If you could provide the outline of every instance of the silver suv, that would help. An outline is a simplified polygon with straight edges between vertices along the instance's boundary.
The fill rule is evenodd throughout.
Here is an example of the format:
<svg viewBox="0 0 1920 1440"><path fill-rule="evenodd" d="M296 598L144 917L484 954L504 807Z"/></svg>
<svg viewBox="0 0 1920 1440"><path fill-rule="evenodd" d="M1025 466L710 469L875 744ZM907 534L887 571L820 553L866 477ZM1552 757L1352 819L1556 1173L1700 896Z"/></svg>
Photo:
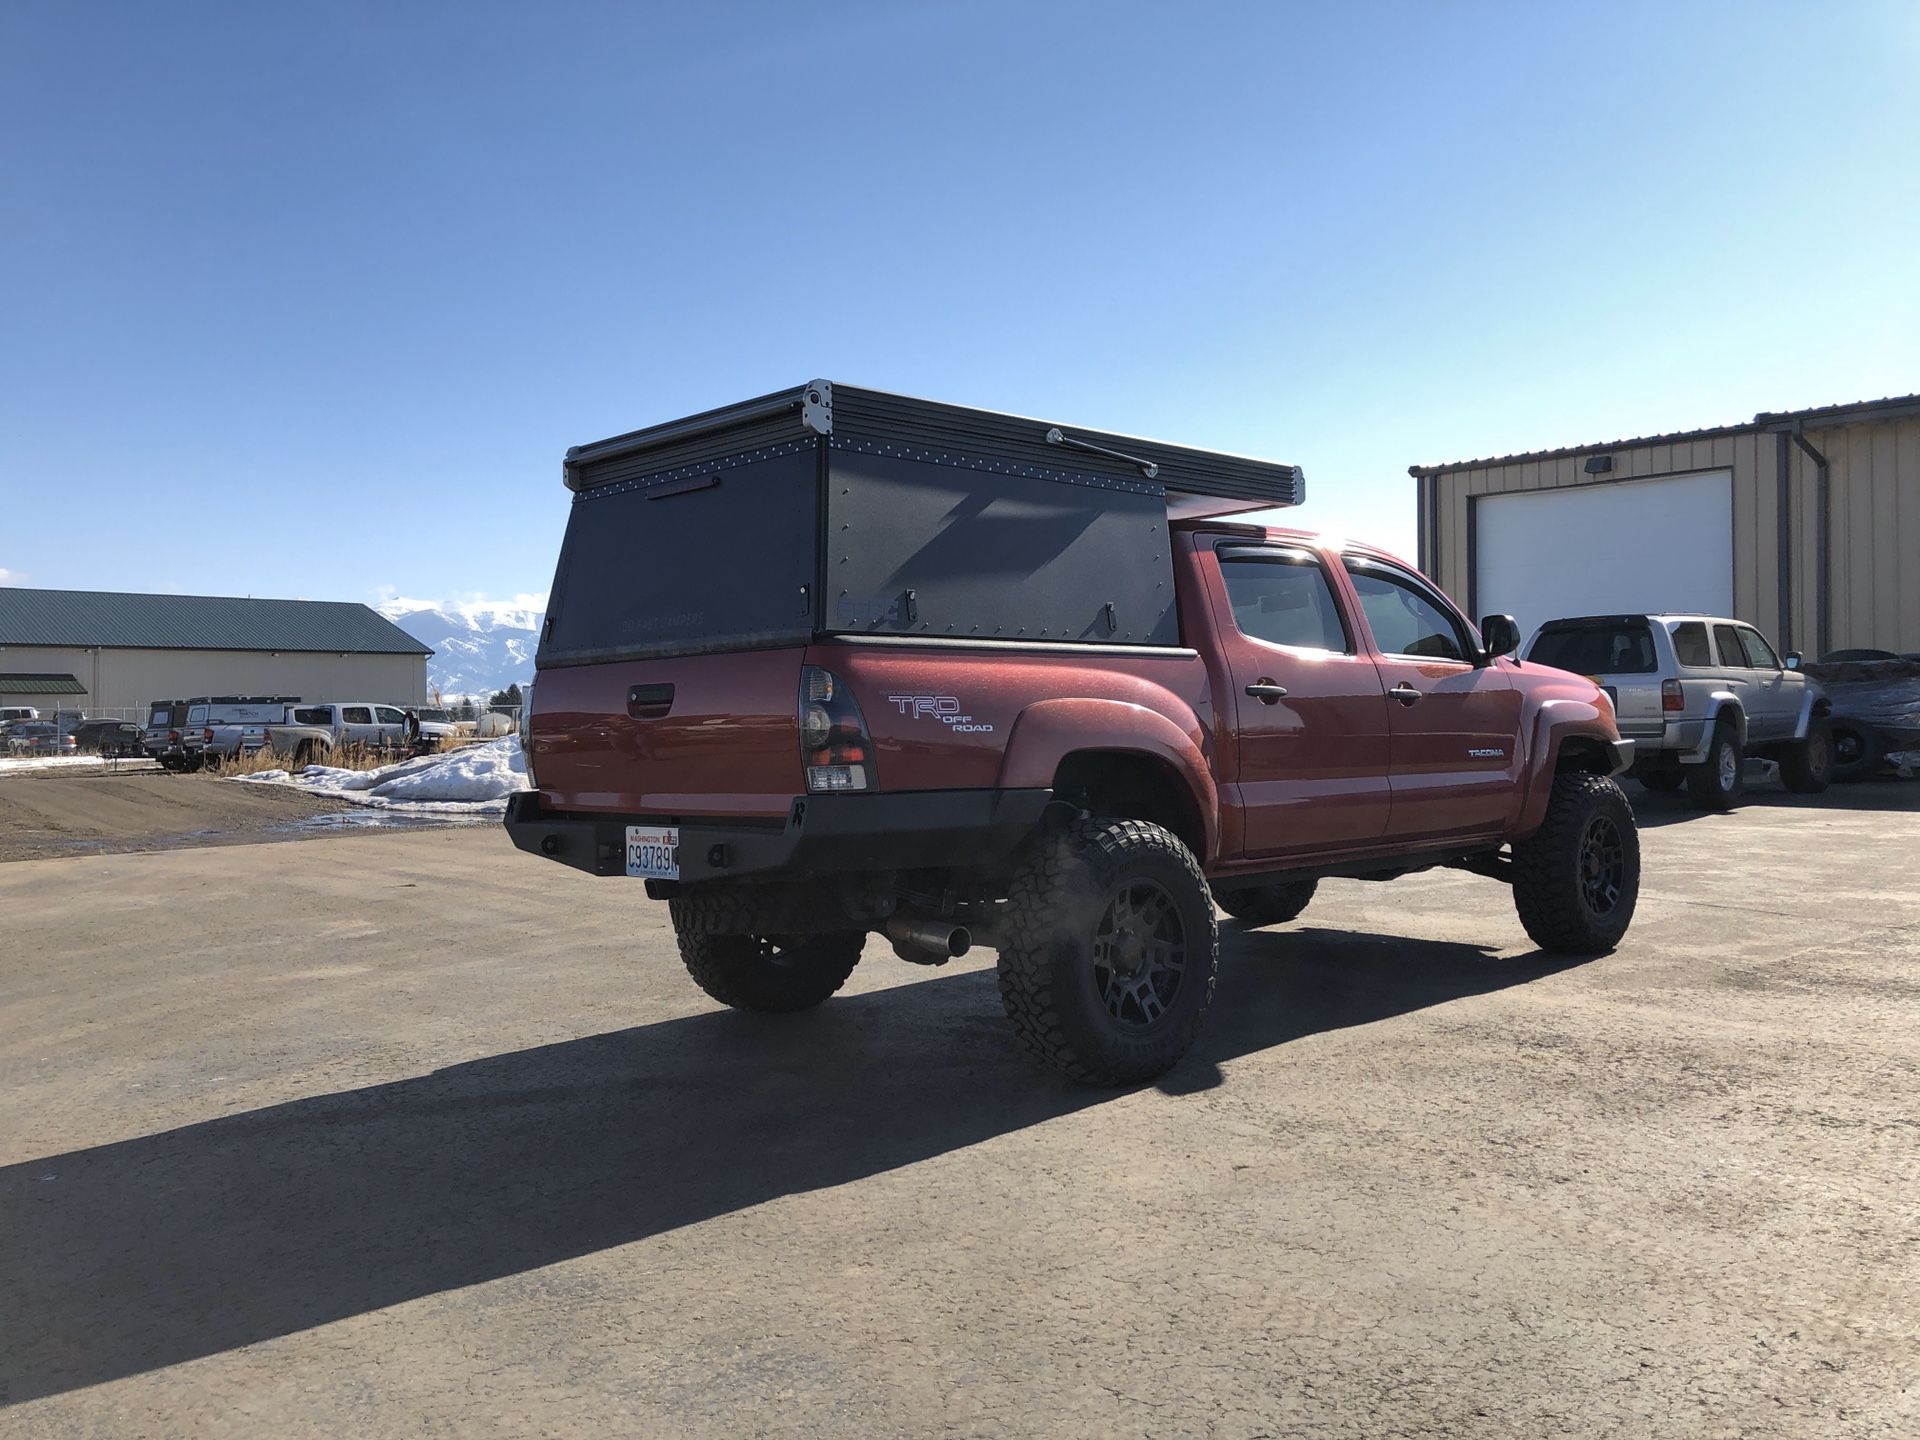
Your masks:
<svg viewBox="0 0 1920 1440"><path fill-rule="evenodd" d="M1827 788L1834 763L1828 700L1817 684L1798 672L1798 653L1782 658L1754 627L1733 619L1684 614L1581 617L1550 621L1538 630L1525 647L1524 660L1592 677L1614 702L1620 735L1636 742L1632 775L1649 789L1671 791L1684 783L1697 803L1716 810L1731 807L1744 791L1744 757L1774 760L1789 791L1815 794Z"/></svg>

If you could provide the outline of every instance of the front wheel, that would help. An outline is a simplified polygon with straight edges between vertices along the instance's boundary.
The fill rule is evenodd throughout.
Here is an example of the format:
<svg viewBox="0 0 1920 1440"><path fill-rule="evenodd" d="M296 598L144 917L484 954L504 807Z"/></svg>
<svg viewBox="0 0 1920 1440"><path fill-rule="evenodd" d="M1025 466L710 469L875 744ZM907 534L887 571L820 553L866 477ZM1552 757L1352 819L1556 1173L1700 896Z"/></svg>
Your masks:
<svg viewBox="0 0 1920 1440"><path fill-rule="evenodd" d="M1817 794L1826 791L1833 776L1834 754L1830 721L1824 718L1811 720L1806 738L1781 751L1779 762L1782 781L1790 792L1802 794Z"/></svg>
<svg viewBox="0 0 1920 1440"><path fill-rule="evenodd" d="M790 937L715 934L681 926L676 916L676 936L682 960L694 980L711 997L733 1008L769 1012L792 1012L821 1005L842 987L860 958L866 933L853 931Z"/></svg>
<svg viewBox="0 0 1920 1440"><path fill-rule="evenodd" d="M1211 1002L1218 972L1218 933L1209 890L1195 857L1175 835L1159 825L1133 819L1084 819L1038 839L1028 852L1011 886L997 972L1004 1008L1028 1049L1077 1082L1112 1086L1148 1080L1171 1068L1194 1043Z"/></svg>
<svg viewBox="0 0 1920 1440"><path fill-rule="evenodd" d="M1630 924L1637 900L1640 860L1637 828L1632 809L1618 784L1609 777L1569 772L1556 776L1544 823L1532 838L1513 846L1514 903L1525 931L1543 949L1560 954L1597 955L1614 949Z"/></svg>

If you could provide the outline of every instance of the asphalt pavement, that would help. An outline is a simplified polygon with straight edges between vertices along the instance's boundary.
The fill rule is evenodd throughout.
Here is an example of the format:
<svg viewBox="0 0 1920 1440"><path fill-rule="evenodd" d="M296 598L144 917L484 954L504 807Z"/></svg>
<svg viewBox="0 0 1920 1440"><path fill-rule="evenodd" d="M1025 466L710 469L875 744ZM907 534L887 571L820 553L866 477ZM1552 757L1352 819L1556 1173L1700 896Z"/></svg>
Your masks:
<svg viewBox="0 0 1920 1440"><path fill-rule="evenodd" d="M1160 1084L1117 1093L1079 1090L1032 1066L1013 1043L984 953L933 971L904 965L875 941L843 995L810 1015L760 1018L718 1010L683 975L660 907L627 882L595 879L516 853L496 830L441 830L0 864L0 1432L9 1435L1021 1435L1902 1436L1920 1434L1920 785L1878 785L1700 817L1680 798L1641 795L1647 873L1639 917L1618 954L1581 964L1532 952L1499 883L1445 871L1383 885L1331 881L1297 923L1230 935L1214 1012L1195 1055Z"/></svg>

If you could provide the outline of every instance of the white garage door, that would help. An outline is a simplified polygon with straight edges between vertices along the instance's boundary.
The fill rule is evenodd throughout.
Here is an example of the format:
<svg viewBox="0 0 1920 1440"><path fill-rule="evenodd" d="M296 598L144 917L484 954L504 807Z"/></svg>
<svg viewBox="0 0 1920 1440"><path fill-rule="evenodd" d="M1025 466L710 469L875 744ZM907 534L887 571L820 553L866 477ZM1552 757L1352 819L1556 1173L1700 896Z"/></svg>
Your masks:
<svg viewBox="0 0 1920 1440"><path fill-rule="evenodd" d="M1590 484L1579 487L1484 496L1477 500L1475 602L1480 612L1513 614L1524 637L1548 620L1581 615L1691 611L1725 616L1732 613L1732 473L1722 470L1648 480Z"/></svg>

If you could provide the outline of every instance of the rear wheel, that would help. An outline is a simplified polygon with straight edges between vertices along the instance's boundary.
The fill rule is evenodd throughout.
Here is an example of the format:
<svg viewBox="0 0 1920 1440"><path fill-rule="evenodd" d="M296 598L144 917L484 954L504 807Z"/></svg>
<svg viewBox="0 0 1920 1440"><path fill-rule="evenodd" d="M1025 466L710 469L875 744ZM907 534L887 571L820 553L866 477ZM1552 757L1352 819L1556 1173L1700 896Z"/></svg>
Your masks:
<svg viewBox="0 0 1920 1440"><path fill-rule="evenodd" d="M1839 782L1853 782L1868 779L1878 770L1884 751L1879 734L1869 727L1854 720L1832 721L1831 732L1833 755L1832 779Z"/></svg>
<svg viewBox="0 0 1920 1440"><path fill-rule="evenodd" d="M677 941L682 959L692 977L709 996L733 1008L771 1012L791 1012L820 1005L841 988L860 958L866 933L854 931L792 937L725 935L681 928L676 916Z"/></svg>
<svg viewBox="0 0 1920 1440"><path fill-rule="evenodd" d="M1543 949L1561 954L1586 955L1606 953L1616 946L1630 924L1636 903L1640 865L1637 825L1625 795L1610 777L1568 772L1555 778L1545 821L1533 837L1514 846L1513 891L1518 915L1528 935Z"/></svg>
<svg viewBox="0 0 1920 1440"><path fill-rule="evenodd" d="M1004 1007L1023 1043L1069 1078L1087 1084L1118 1085L1151 1079L1173 1066L1193 1044L1211 1003L1218 970L1218 932L1208 887L1194 856L1176 836L1159 825L1137 820L1100 818L1077 821L1034 842L1011 886L997 971Z"/></svg>
<svg viewBox="0 0 1920 1440"><path fill-rule="evenodd" d="M1719 810L1729 809L1739 800L1744 788L1744 761L1734 725L1725 719L1716 723L1705 761L1687 767L1686 784L1691 798L1704 808Z"/></svg>
<svg viewBox="0 0 1920 1440"><path fill-rule="evenodd" d="M1310 902L1317 888L1317 880L1310 880L1244 887L1214 886L1212 892L1215 903L1228 914L1252 926L1279 924L1295 919Z"/></svg>
<svg viewBox="0 0 1920 1440"><path fill-rule="evenodd" d="M1834 756L1831 724L1826 718L1815 718L1810 723L1808 733L1804 739L1785 748L1779 755L1780 776L1788 791L1804 794L1817 794L1826 790L1833 776Z"/></svg>

